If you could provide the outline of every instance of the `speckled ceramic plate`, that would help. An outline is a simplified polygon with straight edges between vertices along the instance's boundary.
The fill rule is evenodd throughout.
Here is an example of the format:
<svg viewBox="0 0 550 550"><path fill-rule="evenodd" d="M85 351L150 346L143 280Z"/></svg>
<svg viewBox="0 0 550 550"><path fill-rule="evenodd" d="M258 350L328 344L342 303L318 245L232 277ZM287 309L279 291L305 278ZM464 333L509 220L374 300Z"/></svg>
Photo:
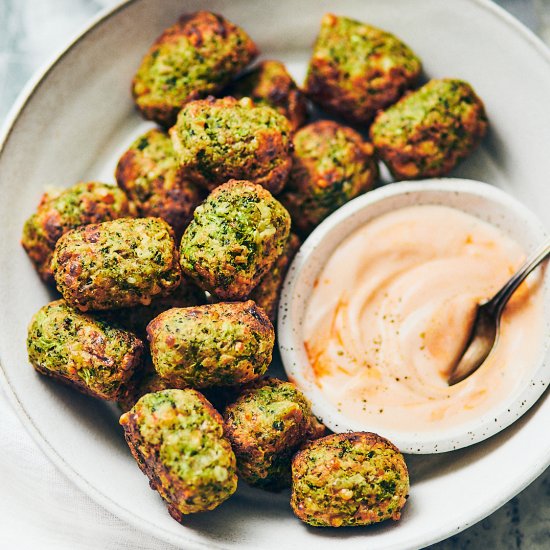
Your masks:
<svg viewBox="0 0 550 550"><path fill-rule="evenodd" d="M401 522L360 529L329 530L308 528L291 516L287 493L272 495L241 485L236 495L213 512L188 518L183 526L174 522L131 458L118 425L115 409L59 386L37 375L28 364L25 351L26 326L34 312L50 299L18 243L23 223L35 207L45 184L69 185L83 178L112 180L116 160L133 138L147 126L134 111L128 85L143 53L162 29L172 23L181 12L209 8L242 25L258 43L266 57L283 59L297 78L301 80L322 13L333 11L367 21L398 34L424 59L426 75L460 77L470 81L485 102L493 126L482 148L452 175L493 183L512 193L545 220L550 199L548 144L550 140L550 55L541 42L501 10L485 0L387 0L278 0L138 0L124 4L96 20L27 90L13 112L0 153L0 222L3 228L0 243L0 357L3 369L3 384L26 427L50 458L80 487L108 509L140 529L185 548L292 548L339 549L416 548L449 536L490 514L539 475L550 462L550 400L547 395L522 419L497 436L465 450L430 457L409 456L412 485L411 497Z"/></svg>

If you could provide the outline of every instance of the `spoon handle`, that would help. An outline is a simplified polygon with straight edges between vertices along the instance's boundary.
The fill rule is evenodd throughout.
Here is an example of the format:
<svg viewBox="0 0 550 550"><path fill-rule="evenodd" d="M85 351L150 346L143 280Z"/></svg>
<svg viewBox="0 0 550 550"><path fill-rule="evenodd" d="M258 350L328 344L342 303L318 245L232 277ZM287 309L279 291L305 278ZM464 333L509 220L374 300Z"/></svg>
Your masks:
<svg viewBox="0 0 550 550"><path fill-rule="evenodd" d="M545 241L526 261L493 298L486 304L487 308L491 310L491 313L498 318L511 296L528 275L543 261L550 255L550 240Z"/></svg>

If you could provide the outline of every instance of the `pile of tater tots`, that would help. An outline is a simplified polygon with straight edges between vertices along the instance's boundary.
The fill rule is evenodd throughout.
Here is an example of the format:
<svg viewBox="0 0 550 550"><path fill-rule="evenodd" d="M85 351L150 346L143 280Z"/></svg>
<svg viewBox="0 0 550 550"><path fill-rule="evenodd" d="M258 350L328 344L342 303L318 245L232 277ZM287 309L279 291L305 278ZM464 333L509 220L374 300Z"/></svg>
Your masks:
<svg viewBox="0 0 550 550"><path fill-rule="evenodd" d="M132 82L132 94L140 114L158 125L135 139L115 167L116 186L96 181L81 182L68 188L49 189L23 228L22 243L43 282L56 287L61 297L38 310L29 325L27 345L30 363L40 373L99 399L117 402L123 413L120 419L130 451L177 521L184 522L185 515L214 509L236 492L238 479L270 492L291 489L290 506L298 518L313 526L358 526L399 518L409 493L409 477L403 456L391 442L371 432L330 434L314 415L309 401L293 383L265 375L272 362L279 295L288 268L303 239L341 205L373 188L378 179L378 161L382 161L397 180L445 175L476 146L488 127L484 106L468 83L455 79L430 80L420 87L421 62L411 49L392 34L354 20L329 14L323 17L303 88L298 87L281 61L266 60L249 67L260 51L245 31L219 15L203 11L186 15L160 35L143 58Z"/></svg>

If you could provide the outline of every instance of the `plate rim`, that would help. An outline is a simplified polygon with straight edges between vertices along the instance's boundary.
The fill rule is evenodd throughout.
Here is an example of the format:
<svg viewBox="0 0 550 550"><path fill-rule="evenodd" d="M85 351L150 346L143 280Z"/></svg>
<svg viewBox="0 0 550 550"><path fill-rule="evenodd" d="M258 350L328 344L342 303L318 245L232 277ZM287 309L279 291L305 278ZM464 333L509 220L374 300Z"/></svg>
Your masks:
<svg viewBox="0 0 550 550"><path fill-rule="evenodd" d="M155 538L161 538L165 541L178 546L184 541L189 548L200 549L225 548L212 541L204 542L191 531L182 532L182 535L177 535L150 521L136 515L92 485L65 460L34 424L33 420L23 406L9 380L7 373L3 367L2 350L0 350L0 385L18 418L34 441L51 462L72 482L81 490L115 516ZM121 0L117 3L103 9L90 19L56 52L34 74L25 85L10 109L0 129L0 163L16 122L48 76L73 48L77 46L86 36L113 16L142 0ZM500 508L539 477L550 465L550 444L547 459L536 468L530 468L526 475L519 476L511 491L507 491L489 507L478 510L476 514L464 514L456 527L451 530L444 528L434 529L423 537L418 536L413 540L409 540L407 547L391 545L387 548L420 548L442 541L460 532L484 519ZM489 0L462 0L487 12L504 23L514 32L525 40L550 68L550 48L532 31L503 8Z"/></svg>

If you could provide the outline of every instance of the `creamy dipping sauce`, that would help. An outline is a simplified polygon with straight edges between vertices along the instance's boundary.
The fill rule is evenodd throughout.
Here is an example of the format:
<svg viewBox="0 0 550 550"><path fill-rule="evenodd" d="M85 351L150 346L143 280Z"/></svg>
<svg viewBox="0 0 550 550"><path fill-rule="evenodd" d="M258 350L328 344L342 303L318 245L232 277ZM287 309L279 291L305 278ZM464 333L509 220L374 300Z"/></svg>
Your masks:
<svg viewBox="0 0 550 550"><path fill-rule="evenodd" d="M450 362L465 343L477 302L492 297L526 258L522 248L497 228L461 211L447 207L426 205L405 208L380 216L353 233L334 252L315 283L306 311L304 329L305 345L316 382L328 398L346 417L392 430L422 432L457 426L478 418L515 390L533 372L540 354L544 329L541 276L537 271L519 287L506 308L502 319L500 337L494 350L479 370L463 381L450 388L447 383Z"/></svg>

